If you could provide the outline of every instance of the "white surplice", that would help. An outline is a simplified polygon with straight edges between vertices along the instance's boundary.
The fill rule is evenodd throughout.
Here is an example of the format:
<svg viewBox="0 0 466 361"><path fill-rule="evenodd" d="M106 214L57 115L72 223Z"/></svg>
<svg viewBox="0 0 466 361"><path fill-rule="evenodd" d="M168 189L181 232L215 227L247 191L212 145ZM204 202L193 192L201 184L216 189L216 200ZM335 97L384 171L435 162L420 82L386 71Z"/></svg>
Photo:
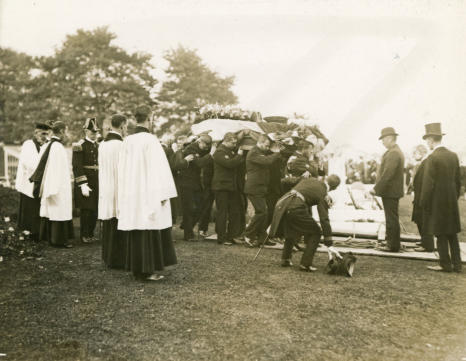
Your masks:
<svg viewBox="0 0 466 361"><path fill-rule="evenodd" d="M65 221L72 220L72 194L71 175L70 162L66 151L63 145L59 142L55 141L51 146L41 185L40 195L41 199L40 216L47 218L51 221ZM47 142L41 150L41 156L48 145Z"/></svg>
<svg viewBox="0 0 466 361"><path fill-rule="evenodd" d="M33 183L28 180L34 172L40 160L39 151L38 152L35 144L32 139L29 139L24 142L22 146L17 170L15 186L16 190L22 193L31 198L33 198Z"/></svg>
<svg viewBox="0 0 466 361"><path fill-rule="evenodd" d="M128 136L123 142L122 149L120 154L118 172L118 230L158 230L167 228L172 226L171 208L169 199L177 196L174 180L164 151L157 137L147 132L141 132Z"/></svg>
<svg viewBox="0 0 466 361"><path fill-rule="evenodd" d="M106 220L117 217L117 206L118 184L118 167L119 155L123 144L122 140L116 139L106 141L102 141L99 147L98 153L99 175L99 189L98 212L98 219L102 220Z"/></svg>

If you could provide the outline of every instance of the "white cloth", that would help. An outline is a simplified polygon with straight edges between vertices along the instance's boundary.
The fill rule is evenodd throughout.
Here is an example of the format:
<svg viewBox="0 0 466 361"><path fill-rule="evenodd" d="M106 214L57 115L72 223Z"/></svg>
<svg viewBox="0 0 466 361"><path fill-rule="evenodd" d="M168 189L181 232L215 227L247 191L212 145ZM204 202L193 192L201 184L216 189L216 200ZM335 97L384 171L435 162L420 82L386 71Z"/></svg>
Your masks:
<svg viewBox="0 0 466 361"><path fill-rule="evenodd" d="M171 210L169 199L177 196L174 180L164 151L157 137L147 132L142 132L128 136L123 142L119 160L118 173L118 230L153 230L164 229L172 226ZM163 199L167 201L162 205Z"/></svg>
<svg viewBox="0 0 466 361"><path fill-rule="evenodd" d="M228 132L236 133L242 130L251 130L255 132L263 134L263 131L256 122L250 121L241 121L229 119L208 119L196 124L191 125L192 134L197 135L206 132L212 137L213 141L219 141L223 139L224 135Z"/></svg>
<svg viewBox="0 0 466 361"><path fill-rule="evenodd" d="M113 139L115 140L103 141L99 146L98 154L99 174L99 189L98 212L98 219L106 220L117 217L117 206L118 184L118 161L123 142L120 140Z"/></svg>
<svg viewBox="0 0 466 361"><path fill-rule="evenodd" d="M26 195L31 198L33 198L33 183L30 182L29 179L34 172L40 160L39 153L32 139L25 141L22 146L17 170L15 186L16 190Z"/></svg>
<svg viewBox="0 0 466 361"><path fill-rule="evenodd" d="M53 142L45 168L44 174L41 185L40 198L41 196L40 216L47 218L52 221L65 221L72 220L72 193L70 163L67 153L63 145L59 142ZM48 145L47 143L41 148L41 156Z"/></svg>

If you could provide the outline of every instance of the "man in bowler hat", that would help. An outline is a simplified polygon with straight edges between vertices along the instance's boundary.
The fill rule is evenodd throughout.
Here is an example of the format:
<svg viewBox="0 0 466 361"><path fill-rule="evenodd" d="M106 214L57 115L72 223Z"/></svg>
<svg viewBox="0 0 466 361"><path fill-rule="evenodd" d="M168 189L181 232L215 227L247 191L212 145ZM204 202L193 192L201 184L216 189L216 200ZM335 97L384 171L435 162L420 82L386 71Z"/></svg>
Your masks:
<svg viewBox="0 0 466 361"><path fill-rule="evenodd" d="M97 136L98 130L95 118L87 118L83 127L86 136L78 142L73 144L72 166L75 179L75 201L76 207L80 209L80 219L81 239L83 243L90 243L96 240L94 236L94 231L96 226L98 213L97 211L98 207L98 151Z"/></svg>
<svg viewBox="0 0 466 361"><path fill-rule="evenodd" d="M381 164L375 186L370 192L372 195L376 195L382 198L384 209L386 225L386 246L379 248L379 250L391 252L398 252L400 249L400 232L399 215L398 211L399 207L399 200L404 194L404 156L396 142L398 135L392 127L382 128L380 139L387 150L383 155Z"/></svg>
<svg viewBox="0 0 466 361"><path fill-rule="evenodd" d="M460 194L460 171L459 160L457 154L449 150L441 144L443 135L440 123L431 123L425 125L426 134L423 137L426 141L429 148L432 152L429 156L426 161L423 179L423 186L421 192L421 206L427 211L429 220L427 223L428 231L437 237L437 247L439 255L439 266L428 266L429 270L449 272L453 271L460 272L462 267L460 249L457 235L461 230L458 202Z"/></svg>

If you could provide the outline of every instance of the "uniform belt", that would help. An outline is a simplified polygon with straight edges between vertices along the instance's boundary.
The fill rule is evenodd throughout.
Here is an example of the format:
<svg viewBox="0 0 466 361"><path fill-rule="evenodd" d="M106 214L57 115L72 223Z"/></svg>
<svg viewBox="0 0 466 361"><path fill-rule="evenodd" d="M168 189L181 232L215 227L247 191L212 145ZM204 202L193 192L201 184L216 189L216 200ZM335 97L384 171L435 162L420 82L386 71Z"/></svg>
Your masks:
<svg viewBox="0 0 466 361"><path fill-rule="evenodd" d="M83 166L83 168L88 169L98 170L98 166L96 165L94 166Z"/></svg>
<svg viewBox="0 0 466 361"><path fill-rule="evenodd" d="M305 203L305 197L299 192L293 189L293 190L290 191L290 193L300 199Z"/></svg>

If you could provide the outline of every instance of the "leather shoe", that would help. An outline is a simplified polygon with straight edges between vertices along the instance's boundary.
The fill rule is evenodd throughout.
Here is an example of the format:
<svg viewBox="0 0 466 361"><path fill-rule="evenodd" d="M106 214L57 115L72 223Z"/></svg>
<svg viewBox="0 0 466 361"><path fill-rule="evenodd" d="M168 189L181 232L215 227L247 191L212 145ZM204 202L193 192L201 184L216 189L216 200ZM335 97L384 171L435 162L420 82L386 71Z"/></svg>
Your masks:
<svg viewBox="0 0 466 361"><path fill-rule="evenodd" d="M451 270L445 269L442 267L438 265L434 266L427 266L427 269L434 271L443 272L451 272Z"/></svg>
<svg viewBox="0 0 466 361"><path fill-rule="evenodd" d="M152 275L146 278L145 280L148 281L158 281L163 279L165 277L162 275L152 274Z"/></svg>
<svg viewBox="0 0 466 361"><path fill-rule="evenodd" d="M92 239L89 237L82 237L82 242L86 244L92 243Z"/></svg>
<svg viewBox="0 0 466 361"><path fill-rule="evenodd" d="M282 260L281 267L289 267L293 266L293 262L292 264L291 260L285 259L287 260Z"/></svg>
<svg viewBox="0 0 466 361"><path fill-rule="evenodd" d="M317 271L317 268L316 268L312 266L308 266L300 265L299 267L300 271L307 272L313 272Z"/></svg>
<svg viewBox="0 0 466 361"><path fill-rule="evenodd" d="M245 242L247 246L252 247L253 247L253 244L251 239L245 236L244 237L244 242Z"/></svg>
<svg viewBox="0 0 466 361"><path fill-rule="evenodd" d="M65 244L64 247L67 248L73 248L74 247L73 244L67 243L69 244Z"/></svg>

